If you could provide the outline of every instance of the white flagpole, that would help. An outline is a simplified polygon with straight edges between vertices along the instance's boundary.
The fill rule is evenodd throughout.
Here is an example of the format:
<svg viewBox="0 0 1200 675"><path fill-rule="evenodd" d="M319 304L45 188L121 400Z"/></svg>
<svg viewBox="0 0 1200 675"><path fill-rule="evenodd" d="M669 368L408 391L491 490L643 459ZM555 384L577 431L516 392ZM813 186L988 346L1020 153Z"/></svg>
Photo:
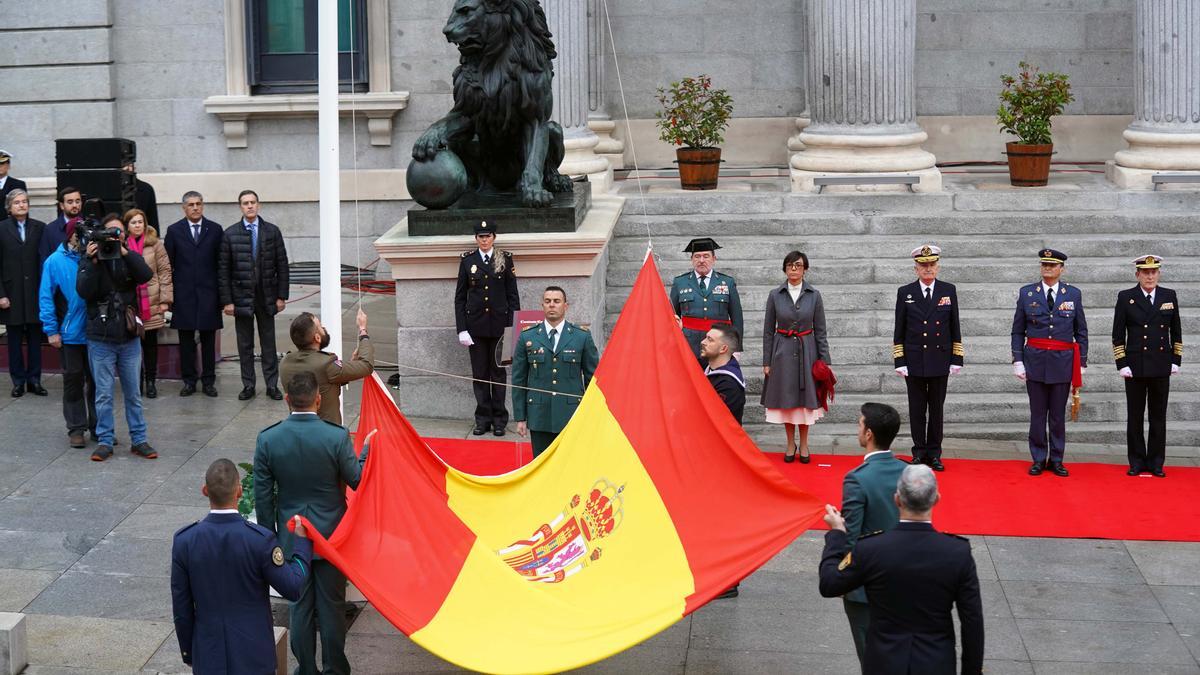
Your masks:
<svg viewBox="0 0 1200 675"><path fill-rule="evenodd" d="M342 357L342 337L340 215L340 183L338 93L338 1L322 0L318 5L318 98L319 146L320 312L321 322L328 331L331 339L329 350Z"/></svg>

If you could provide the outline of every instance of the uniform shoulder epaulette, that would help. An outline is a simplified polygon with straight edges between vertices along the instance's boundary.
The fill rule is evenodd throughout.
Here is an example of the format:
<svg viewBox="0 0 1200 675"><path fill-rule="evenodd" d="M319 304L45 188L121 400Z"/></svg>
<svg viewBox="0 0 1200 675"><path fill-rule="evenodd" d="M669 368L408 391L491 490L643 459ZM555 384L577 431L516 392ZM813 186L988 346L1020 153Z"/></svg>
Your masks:
<svg viewBox="0 0 1200 675"><path fill-rule="evenodd" d="M280 420L266 427L260 431L260 435L265 432L281 424L285 420Z"/></svg>
<svg viewBox="0 0 1200 675"><path fill-rule="evenodd" d="M884 530L878 530L862 534L857 540L861 541L864 539L879 535L884 533Z"/></svg>
<svg viewBox="0 0 1200 675"><path fill-rule="evenodd" d="M513 254L509 251L505 250L503 251L502 252L505 258L511 258Z"/></svg>
<svg viewBox="0 0 1200 675"><path fill-rule="evenodd" d="M265 537L270 536L273 534L269 529L264 526L252 522L246 519L242 519L244 524L253 531L260 535Z"/></svg>
<svg viewBox="0 0 1200 675"><path fill-rule="evenodd" d="M534 330L536 330L542 325L539 323L537 324L533 324L525 328L521 331L523 335L523 333Z"/></svg>
<svg viewBox="0 0 1200 675"><path fill-rule="evenodd" d="M460 257L465 258L472 254L475 250L469 250L467 251L462 253Z"/></svg>
<svg viewBox="0 0 1200 675"><path fill-rule="evenodd" d="M964 541L969 543L969 539L965 537L955 534L947 532L941 532L941 534Z"/></svg>
<svg viewBox="0 0 1200 675"><path fill-rule="evenodd" d="M683 279L694 273L692 271L688 271L680 274L673 278L676 279Z"/></svg>
<svg viewBox="0 0 1200 675"><path fill-rule="evenodd" d="M348 433L348 429L342 425L336 423L328 420L322 419L321 421L328 425L335 427L339 429Z"/></svg>
<svg viewBox="0 0 1200 675"><path fill-rule="evenodd" d="M174 536L178 536L182 534L199 523L198 520L182 527L175 532Z"/></svg>

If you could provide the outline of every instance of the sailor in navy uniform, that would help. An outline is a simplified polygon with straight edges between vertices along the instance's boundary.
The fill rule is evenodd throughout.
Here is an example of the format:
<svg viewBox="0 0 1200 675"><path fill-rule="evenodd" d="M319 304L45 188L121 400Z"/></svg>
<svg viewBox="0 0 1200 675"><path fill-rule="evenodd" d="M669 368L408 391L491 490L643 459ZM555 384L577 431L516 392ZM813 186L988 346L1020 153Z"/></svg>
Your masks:
<svg viewBox="0 0 1200 675"><path fill-rule="evenodd" d="M933 245L925 245L911 251L918 280L899 288L896 299L893 350L894 366L897 373L904 377L908 395L913 463L928 465L936 471L944 471L942 460L943 413L949 375L956 375L963 366L964 356L959 317L959 306L955 286L937 279L941 249Z"/></svg>
<svg viewBox="0 0 1200 675"><path fill-rule="evenodd" d="M484 435L490 428L496 436L503 436L510 416L505 403L506 370L499 364L505 330L512 325L514 312L521 309L512 253L494 248L496 234L494 226L482 220L474 228L478 248L465 252L461 256L454 302L458 341L468 348L474 381L473 389L476 400L474 435Z"/></svg>
<svg viewBox="0 0 1200 675"><path fill-rule="evenodd" d="M1146 470L1156 477L1165 477L1166 415L1171 376L1180 372L1183 346L1179 305L1175 291L1158 285L1163 258L1155 255L1145 255L1134 260L1138 285L1120 292L1116 302L1113 329L1113 351L1119 373L1124 379L1127 403L1127 443L1129 467L1128 475L1135 476ZM1148 445L1143 423L1148 402L1149 410L1149 440Z"/></svg>
<svg viewBox="0 0 1200 675"><path fill-rule="evenodd" d="M733 277L713 270L716 260L715 250L722 248L711 238L698 238L690 241L683 252L691 254L692 271L677 276L673 281L670 292L670 300L675 313L680 320L684 336L695 355L700 359L700 343L712 325L723 324L733 325L739 335L744 335L742 308L736 282Z"/></svg>
<svg viewBox="0 0 1200 675"><path fill-rule="evenodd" d="M1040 251L1042 282L1020 287L1011 333L1011 345L1014 375L1026 383L1031 413L1029 445L1033 463L1029 470L1030 475L1040 475L1045 468L1062 477L1069 475L1063 464L1065 449L1065 411L1070 393L1082 386L1082 377L1087 365L1087 327L1080 289L1059 281L1068 255L1049 248Z"/></svg>
<svg viewBox="0 0 1200 675"><path fill-rule="evenodd" d="M710 329L701 342L701 358L706 362L704 374L735 420L742 425L746 394L746 385L739 362L733 355L736 351L740 351L740 336L732 326L720 324ZM734 585L715 597L718 599L736 598L739 594L739 583Z"/></svg>
<svg viewBox="0 0 1200 675"><path fill-rule="evenodd" d="M259 675L276 672L276 653L268 585L276 589L280 595L292 601L299 598L311 566L312 544L303 525L297 520L292 555L286 558L274 534L268 529L245 520L236 508L243 491L237 469L229 459L218 459L208 468L202 492L209 498L211 510L206 518L176 531L172 548L171 587L174 622L182 660L198 674L210 673Z"/></svg>

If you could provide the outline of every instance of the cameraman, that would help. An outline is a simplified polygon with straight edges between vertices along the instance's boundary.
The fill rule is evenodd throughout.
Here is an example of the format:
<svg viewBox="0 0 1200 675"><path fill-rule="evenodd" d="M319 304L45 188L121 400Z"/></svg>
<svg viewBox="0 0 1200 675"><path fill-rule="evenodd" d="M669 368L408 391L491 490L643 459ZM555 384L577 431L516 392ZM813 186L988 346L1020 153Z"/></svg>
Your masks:
<svg viewBox="0 0 1200 675"><path fill-rule="evenodd" d="M120 216L114 213L104 216L100 228L89 230L84 258L80 263L77 279L77 291L86 302L86 332L90 365L95 380L98 446L91 456L92 461L104 461L113 454L114 428L113 397L114 375L119 376L124 397L126 418L130 432L133 453L148 459L156 459L157 453L148 443L139 385L142 358L140 336L142 325L137 309L136 287L151 280L153 274L141 256L128 250L124 243L125 234Z"/></svg>

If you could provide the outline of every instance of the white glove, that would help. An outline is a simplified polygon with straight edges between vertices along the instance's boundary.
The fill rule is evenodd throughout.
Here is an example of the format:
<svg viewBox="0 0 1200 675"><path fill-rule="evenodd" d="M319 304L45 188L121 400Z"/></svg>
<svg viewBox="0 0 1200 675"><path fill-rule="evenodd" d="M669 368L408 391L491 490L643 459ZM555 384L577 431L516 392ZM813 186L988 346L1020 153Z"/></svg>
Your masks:
<svg viewBox="0 0 1200 675"><path fill-rule="evenodd" d="M1129 379L1133 377L1132 370L1128 367L1124 367L1119 370L1119 375L1123 378Z"/></svg>
<svg viewBox="0 0 1200 675"><path fill-rule="evenodd" d="M895 369L896 373L903 377L908 377L908 370L907 366L902 366Z"/></svg>
<svg viewBox="0 0 1200 675"><path fill-rule="evenodd" d="M962 366L953 364L950 366L949 375L957 375L962 370Z"/></svg>
<svg viewBox="0 0 1200 675"><path fill-rule="evenodd" d="M1181 370L1179 365L1173 364L1172 363L1171 370L1171 375L1178 374Z"/></svg>
<svg viewBox="0 0 1200 675"><path fill-rule="evenodd" d="M1013 363L1013 373L1019 380L1024 381L1026 380L1026 371L1022 361L1018 361Z"/></svg>
<svg viewBox="0 0 1200 675"><path fill-rule="evenodd" d="M463 331L458 333L458 339L460 343L464 346L469 347L474 345L474 342L470 336L468 331Z"/></svg>

